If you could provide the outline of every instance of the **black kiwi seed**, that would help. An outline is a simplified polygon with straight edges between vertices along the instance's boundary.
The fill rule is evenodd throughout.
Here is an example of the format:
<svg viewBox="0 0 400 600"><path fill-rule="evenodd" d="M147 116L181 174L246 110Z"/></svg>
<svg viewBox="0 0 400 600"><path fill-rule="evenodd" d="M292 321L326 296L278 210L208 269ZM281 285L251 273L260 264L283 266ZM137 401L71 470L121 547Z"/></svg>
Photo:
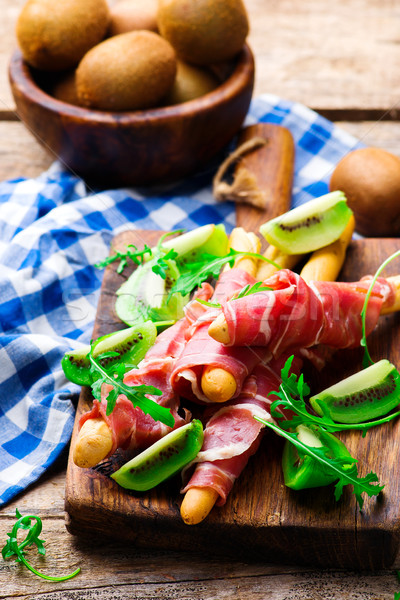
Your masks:
<svg viewBox="0 0 400 600"><path fill-rule="evenodd" d="M387 380L378 387L373 390L367 390L363 392L345 396L342 398L335 401L334 405L338 407L340 406L345 407L354 406L357 404L361 404L369 401L371 403L376 399L380 400L386 396L394 392L396 388L396 383L392 374L389 374Z"/></svg>
<svg viewBox="0 0 400 600"><path fill-rule="evenodd" d="M313 226L321 222L321 218L317 215L314 215L310 217L307 217L304 221L296 223L292 225L286 225L282 223L278 225L282 231L292 232L300 228Z"/></svg>

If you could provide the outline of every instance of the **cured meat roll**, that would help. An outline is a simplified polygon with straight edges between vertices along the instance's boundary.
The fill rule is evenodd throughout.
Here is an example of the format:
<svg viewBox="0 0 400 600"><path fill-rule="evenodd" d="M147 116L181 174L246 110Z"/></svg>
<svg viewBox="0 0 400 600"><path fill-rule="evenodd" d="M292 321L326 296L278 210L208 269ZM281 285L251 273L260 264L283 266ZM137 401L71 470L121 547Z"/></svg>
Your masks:
<svg viewBox="0 0 400 600"><path fill-rule="evenodd" d="M155 344L149 350L139 366L128 372L124 378L124 383L130 386L141 385L152 385L161 391L162 395L148 395L151 399L163 406L169 408L174 418L175 423L173 429L155 420L133 404L122 394L118 396L115 406L111 414L107 416L107 396L112 387L103 384L102 388L101 401L94 399L92 409L81 417L79 425L81 431L84 424L89 421L99 419L107 425L111 441L102 459L112 454L119 448L133 450L137 448L146 448L172 430L185 424L190 418L190 413L185 410L182 418L178 413L180 399L171 385L171 375L176 358L180 355L186 343L186 334L192 323L206 310L204 306L197 302L197 298L209 300L214 290L208 283L204 283L196 293L194 299L187 306L187 314L175 324L158 335Z"/></svg>
<svg viewBox="0 0 400 600"><path fill-rule="evenodd" d="M271 420L270 407L275 398L269 394L278 390L281 382L280 372L288 356L287 355L269 364L259 364L246 380L241 393L238 398L225 404L211 415L205 427L203 445L195 460L186 468L183 474L184 480L195 466L193 473L181 491L185 493L192 488L212 488L218 495L216 505L222 506L226 501L236 479L245 467L249 459L258 449L265 426L253 417L258 416L266 420ZM302 362L299 357L295 357L292 363L291 372L300 373Z"/></svg>
<svg viewBox="0 0 400 600"><path fill-rule="evenodd" d="M352 283L315 281L308 284L298 275L285 268L263 282L268 290L228 301L222 301L222 311L208 330L212 337L219 339L222 330L225 346L264 346L269 348L271 355L276 358L283 352L300 346L304 348L320 345L327 345L334 348L351 348L359 345L362 335L362 324L361 313L372 277L367 277L358 282ZM366 333L369 334L375 327L383 305L389 305L395 301L395 288L391 282L380 277L374 285L368 305L366 320Z"/></svg>
<svg viewBox="0 0 400 600"><path fill-rule="evenodd" d="M175 363L171 376L171 381L173 388L178 394L195 402L210 403L210 399L204 394L201 385L201 381L204 365L222 368L232 374L236 383L236 391L233 397L239 396L243 382L257 364L267 356L266 348L254 348L250 351L246 348L227 348L209 336L208 331L209 326L215 317L215 309L210 309L199 318L193 322L186 335L187 342L183 351ZM222 273L216 286L212 301L217 302L230 297L247 285L255 284L255 279L245 271L234 268Z"/></svg>

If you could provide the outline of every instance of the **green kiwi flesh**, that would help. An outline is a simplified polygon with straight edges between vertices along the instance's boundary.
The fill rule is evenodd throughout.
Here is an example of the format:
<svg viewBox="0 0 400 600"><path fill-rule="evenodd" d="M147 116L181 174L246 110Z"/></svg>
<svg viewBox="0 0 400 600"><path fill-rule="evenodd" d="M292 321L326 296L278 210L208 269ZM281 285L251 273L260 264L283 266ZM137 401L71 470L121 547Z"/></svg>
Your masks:
<svg viewBox="0 0 400 600"><path fill-rule="evenodd" d="M310 403L314 410L320 415L328 414L333 420L342 423L359 423L383 416L395 408L400 403L400 374L396 367L387 360L384 359L322 391L310 398Z"/></svg>
<svg viewBox="0 0 400 600"><path fill-rule="evenodd" d="M203 443L204 435L201 421L196 419L185 425L172 431L125 464L111 476L120 486L130 490L143 491L151 489L175 474L196 457Z"/></svg>
<svg viewBox="0 0 400 600"><path fill-rule="evenodd" d="M157 329L153 322L147 321L99 338L93 345L93 356L96 357L106 352L118 352L118 356L105 357L99 361L102 366L109 367L114 363L121 362L125 364L127 370L136 366L144 357L150 347L154 344L157 333ZM82 386L90 386L93 382L88 355L90 351L90 345L85 347L65 354L61 362L65 376L72 382Z"/></svg>
<svg viewBox="0 0 400 600"><path fill-rule="evenodd" d="M345 195L340 191L336 191L312 200L282 215L263 224L260 228L260 232L266 239L270 243L286 254L301 254L313 251L330 244L339 238L346 226L352 213L351 209L348 207Z"/></svg>
<svg viewBox="0 0 400 600"><path fill-rule="evenodd" d="M119 318L129 325L141 318L147 317L157 321L175 321L183 316L183 308L189 298L178 293L170 296L169 290L180 274L180 270L187 262L194 263L205 253L223 257L228 252L228 238L223 225L207 225L173 238L168 237L162 241L162 247L167 250L174 249L178 254L174 260L167 260L168 268L167 278L163 279L152 271L151 259L145 258L146 262L135 269L128 279L124 282L116 292L117 296L115 310ZM156 252L153 247L152 252Z"/></svg>

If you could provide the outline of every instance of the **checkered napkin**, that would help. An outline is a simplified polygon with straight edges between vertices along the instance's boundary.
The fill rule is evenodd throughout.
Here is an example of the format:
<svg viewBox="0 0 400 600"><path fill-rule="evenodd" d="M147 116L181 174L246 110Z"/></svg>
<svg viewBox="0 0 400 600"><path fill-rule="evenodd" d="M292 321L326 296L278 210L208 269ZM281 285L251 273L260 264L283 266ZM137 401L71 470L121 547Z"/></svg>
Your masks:
<svg viewBox="0 0 400 600"><path fill-rule="evenodd" d="M125 189L101 191L88 190L80 179L66 172L58 162L36 179L21 179L0 183L0 507L39 478L65 448L70 438L79 388L66 380L59 364L65 352L78 348L90 341L103 272L93 266L107 256L113 236L125 229L190 229L208 223L225 223L228 233L236 223L233 203L216 203L212 197L211 182L217 164L174 186L142 189ZM334 166L341 157L358 145L355 139L306 107L265 94L252 102L246 123L267 122L283 125L291 131L296 143L296 158L293 206L326 193L328 180Z"/></svg>

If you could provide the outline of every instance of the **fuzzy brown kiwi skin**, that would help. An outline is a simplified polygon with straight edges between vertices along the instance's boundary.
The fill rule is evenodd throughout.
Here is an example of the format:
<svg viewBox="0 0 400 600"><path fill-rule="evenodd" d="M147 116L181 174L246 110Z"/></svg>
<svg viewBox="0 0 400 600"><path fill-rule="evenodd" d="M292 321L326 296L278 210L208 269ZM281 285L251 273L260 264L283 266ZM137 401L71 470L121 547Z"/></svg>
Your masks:
<svg viewBox="0 0 400 600"><path fill-rule="evenodd" d="M67 0L28 0L24 6L17 21L16 32L18 42L24 58L32 66L42 70L51 71L59 71L75 67L86 52L92 47L100 42L106 34L110 17L108 5L106 0Z"/></svg>
<svg viewBox="0 0 400 600"><path fill-rule="evenodd" d="M93 48L83 57L76 71L76 83L78 99L80 104L89 108L114 111L128 111L156 107L172 86L176 75L176 58L174 50L169 43L157 34L149 31L133 31L108 38Z"/></svg>
<svg viewBox="0 0 400 600"><path fill-rule="evenodd" d="M158 32L157 13L157 8L158 4L157 0L125 0L118 2L110 8L110 23L107 35L112 36L136 30L146 30Z"/></svg>
<svg viewBox="0 0 400 600"><path fill-rule="evenodd" d="M332 174L330 182L330 190L342 190L346 195L350 207L354 213L356 224L356 231L365 236L372 237L398 236L400 232L400 158L382 149L370 147L356 150L345 156L338 164Z"/></svg>
<svg viewBox="0 0 400 600"><path fill-rule="evenodd" d="M177 72L174 84L164 99L163 104L167 106L178 104L189 101L202 96L214 90L219 84L219 80L211 71L204 68L188 64L178 59L177 64Z"/></svg>
<svg viewBox="0 0 400 600"><path fill-rule="evenodd" d="M51 95L57 99L63 102L74 105L79 105L79 101L77 95L76 88L75 75L75 71L71 71L64 75L59 79L55 83L51 91Z"/></svg>
<svg viewBox="0 0 400 600"><path fill-rule="evenodd" d="M249 24L246 9L242 0L192 0L159 0L158 15L158 23L160 34L169 41L176 51L178 57L187 62L199 65L205 65L232 59L242 48L249 31Z"/></svg>

